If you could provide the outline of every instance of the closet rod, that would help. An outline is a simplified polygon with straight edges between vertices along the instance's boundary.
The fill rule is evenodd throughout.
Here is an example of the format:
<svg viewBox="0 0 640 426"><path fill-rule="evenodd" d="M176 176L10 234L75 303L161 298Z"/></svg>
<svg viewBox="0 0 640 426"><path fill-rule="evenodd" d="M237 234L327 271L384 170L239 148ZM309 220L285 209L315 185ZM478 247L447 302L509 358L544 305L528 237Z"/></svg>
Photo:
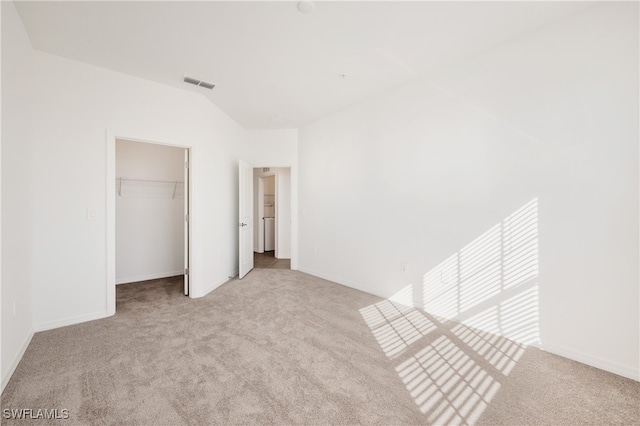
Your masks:
<svg viewBox="0 0 640 426"><path fill-rule="evenodd" d="M185 182L181 181L174 181L154 180L136 179L132 179L119 177L120 178L116 178L116 180L130 182L136 182L155 183L176 184L182 184Z"/></svg>

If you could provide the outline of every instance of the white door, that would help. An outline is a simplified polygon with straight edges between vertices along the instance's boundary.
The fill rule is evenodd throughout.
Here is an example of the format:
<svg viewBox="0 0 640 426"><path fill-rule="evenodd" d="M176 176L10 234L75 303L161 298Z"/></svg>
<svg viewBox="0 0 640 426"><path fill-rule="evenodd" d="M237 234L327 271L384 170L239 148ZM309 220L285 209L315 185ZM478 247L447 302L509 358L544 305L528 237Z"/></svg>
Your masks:
<svg viewBox="0 0 640 426"><path fill-rule="evenodd" d="M243 278L254 267L253 248L253 167L249 164L242 160L239 160L239 219L238 223L239 229L239 279Z"/></svg>
<svg viewBox="0 0 640 426"><path fill-rule="evenodd" d="M189 223L190 219L189 202L189 150L185 148L184 153L185 166L184 171L184 214L185 212L184 222L184 294L188 296L190 288L189 285L189 276L190 272L189 267L189 229L190 225Z"/></svg>

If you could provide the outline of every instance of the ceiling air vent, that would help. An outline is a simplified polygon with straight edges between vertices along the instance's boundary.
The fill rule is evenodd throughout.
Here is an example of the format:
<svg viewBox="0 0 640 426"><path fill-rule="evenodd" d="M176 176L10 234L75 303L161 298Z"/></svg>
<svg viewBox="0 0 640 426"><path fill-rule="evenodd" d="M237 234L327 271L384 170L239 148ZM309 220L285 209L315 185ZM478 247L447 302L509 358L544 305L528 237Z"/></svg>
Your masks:
<svg viewBox="0 0 640 426"><path fill-rule="evenodd" d="M184 76L183 79L184 82L209 89L213 89L215 86L215 84L197 79L188 76Z"/></svg>

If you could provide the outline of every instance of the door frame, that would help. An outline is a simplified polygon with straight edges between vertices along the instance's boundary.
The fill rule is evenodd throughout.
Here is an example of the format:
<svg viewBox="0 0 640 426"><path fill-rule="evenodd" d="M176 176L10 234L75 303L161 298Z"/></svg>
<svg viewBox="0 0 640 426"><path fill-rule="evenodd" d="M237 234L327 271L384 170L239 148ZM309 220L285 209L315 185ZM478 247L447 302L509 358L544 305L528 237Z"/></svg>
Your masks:
<svg viewBox="0 0 640 426"><path fill-rule="evenodd" d="M278 215L278 174L275 172L270 172L262 176L257 176L258 189L257 198L258 203L257 205L258 215L254 223L258 224L254 229L258 236L258 248L260 248L260 230L262 230L262 252L256 251L262 254L265 250L264 229L264 179L271 177L275 178L274 179L274 215L277 219ZM275 234L274 239L274 255L277 259L278 251L278 221L276 218L274 225L275 226L274 230ZM261 219L263 221L261 226L260 223ZM260 202L261 197L263 201Z"/></svg>
<svg viewBox="0 0 640 426"><path fill-rule="evenodd" d="M299 212L298 201L298 167L295 163L271 161L257 161L251 163L254 168L263 168L267 167L272 168L290 168L290 181L291 225L291 235L290 239L291 251L291 270L298 270L298 220L303 215Z"/></svg>
<svg viewBox="0 0 640 426"><path fill-rule="evenodd" d="M240 158L238 161L238 244L238 278L241 279L254 269L255 228L255 215L254 204L255 198L254 177L254 167L248 162Z"/></svg>
<svg viewBox="0 0 640 426"><path fill-rule="evenodd" d="M189 297L192 298L197 284L194 275L193 236L197 225L194 219L194 197L193 184L195 151L191 145L173 141L168 141L164 138L158 137L150 137L146 135L138 135L133 132L119 132L107 129L106 134L106 227L106 279L105 283L106 297L106 308L107 316L115 315L116 309L116 212L116 140L118 139L136 142L187 149L189 153L188 183L188 194L184 194L188 199L189 226L187 235L188 243L189 264L184 266L189 269Z"/></svg>

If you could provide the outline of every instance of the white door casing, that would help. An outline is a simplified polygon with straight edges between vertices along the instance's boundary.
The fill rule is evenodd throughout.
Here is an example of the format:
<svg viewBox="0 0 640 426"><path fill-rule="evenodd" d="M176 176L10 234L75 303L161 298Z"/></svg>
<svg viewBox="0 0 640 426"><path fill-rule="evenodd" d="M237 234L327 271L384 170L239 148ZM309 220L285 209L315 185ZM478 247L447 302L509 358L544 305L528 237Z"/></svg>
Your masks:
<svg viewBox="0 0 640 426"><path fill-rule="evenodd" d="M190 292L189 283L189 276L190 272L189 267L189 259L190 255L189 250L189 230L190 226L189 195L189 149L184 149L184 159L185 163L184 172L184 235L184 294L188 296Z"/></svg>
<svg viewBox="0 0 640 426"><path fill-rule="evenodd" d="M239 278L242 279L248 272L252 270L254 265L253 252L253 167L248 163L239 159L239 218L238 222L239 238Z"/></svg>
<svg viewBox="0 0 640 426"><path fill-rule="evenodd" d="M264 203L260 201L264 199L264 182L263 177L259 177L257 180L258 185L257 189L258 193L257 198L257 211L258 217L253 219L256 226L254 228L254 240L257 241L257 246L255 251L259 253L264 253Z"/></svg>

